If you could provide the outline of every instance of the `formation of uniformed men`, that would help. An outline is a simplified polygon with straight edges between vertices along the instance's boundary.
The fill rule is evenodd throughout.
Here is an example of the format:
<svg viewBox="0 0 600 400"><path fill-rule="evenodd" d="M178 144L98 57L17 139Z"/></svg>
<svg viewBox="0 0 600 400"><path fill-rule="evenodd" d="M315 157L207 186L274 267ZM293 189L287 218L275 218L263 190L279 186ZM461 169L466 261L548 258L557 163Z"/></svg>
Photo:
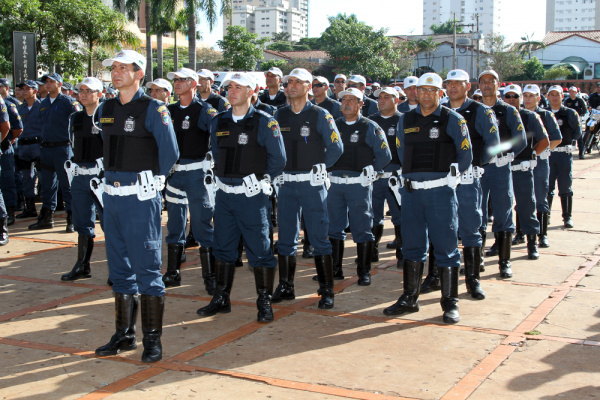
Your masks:
<svg viewBox="0 0 600 400"><path fill-rule="evenodd" d="M105 234L110 283L115 295L115 332L107 344L95 350L100 357L136 349L136 317L141 307L144 362L160 361L165 287L180 285L189 207L191 233L198 242L204 285L213 300L196 311L202 318L232 311L230 297L242 241L255 278L258 323L273 321L272 303L295 299L296 255L301 226L315 262L319 309L334 308L334 279L345 279L342 264L348 228L357 247L356 272L359 286L371 285L371 262L379 260L379 243L383 235L384 208L387 201L394 228L397 266L403 270L403 292L397 302L383 310L387 316L419 311L419 294L440 289L444 323L459 323L458 288L460 257L458 238L462 240L467 293L477 300L486 299L480 281L484 255L498 255L500 278L511 278L510 247L527 241L528 259L539 259L538 247L550 247L547 229L556 180L565 228L572 227L572 154L581 132L575 94L563 104L563 88L554 85L548 92L550 111L540 108L541 93L538 85L507 85L503 101L497 97L500 79L496 71L486 70L478 76L480 89L469 100L470 78L464 70L450 70L445 82L448 97L441 101L444 80L434 72L405 78L403 88L373 86L371 96L365 95L366 79L360 75L336 75L332 97L328 96L329 81L298 67L285 77L277 67L266 72L267 89L260 96L258 83L251 74L235 73L225 83L227 99L213 92L213 72L183 68L146 84L148 95L141 89L146 58L134 51L123 50L102 64L111 68L112 85L120 92L110 93L97 78L89 77L70 88L57 73L45 75L42 82L28 80L18 85L23 103L0 94L0 130L2 137L0 216L0 245L8 244L8 229L19 199L11 152L13 143L19 143L17 169L22 174L23 212L15 218L38 217L35 205L36 181L39 177L43 202L37 222L28 229L52 228L59 189L67 211L67 232L78 232L78 254L74 268L60 278L66 282L89 277L97 214ZM163 192L167 213L167 272L161 274L161 215ZM493 209L494 246L485 254L489 195ZM274 223L279 227L276 259L272 236ZM279 211L274 222L270 217L275 194ZM426 259L430 258L427 276L423 281ZM514 197L517 227L512 224ZM173 92L180 100L169 104Z"/></svg>

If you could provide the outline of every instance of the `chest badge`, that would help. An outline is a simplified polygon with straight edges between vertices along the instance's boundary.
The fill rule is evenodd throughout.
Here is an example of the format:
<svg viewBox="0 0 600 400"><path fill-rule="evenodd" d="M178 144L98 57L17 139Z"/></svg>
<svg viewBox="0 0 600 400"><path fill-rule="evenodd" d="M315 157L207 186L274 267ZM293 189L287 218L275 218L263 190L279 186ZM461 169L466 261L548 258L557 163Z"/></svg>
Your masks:
<svg viewBox="0 0 600 400"><path fill-rule="evenodd" d="M182 123L182 129L186 130L190 128L189 116L186 116Z"/></svg>
<svg viewBox="0 0 600 400"><path fill-rule="evenodd" d="M394 136L396 135L396 131L394 127L390 127L388 130L387 135L390 136Z"/></svg>
<svg viewBox="0 0 600 400"><path fill-rule="evenodd" d="M359 138L358 132L357 131L353 133L350 137L350 142L355 143L357 143Z"/></svg>
<svg viewBox="0 0 600 400"><path fill-rule="evenodd" d="M435 139L439 138L439 129L435 127L434 127L430 129L429 134L429 138L431 139Z"/></svg>
<svg viewBox="0 0 600 400"><path fill-rule="evenodd" d="M125 132L133 132L135 128L135 121L133 117L129 117L125 122L124 129Z"/></svg>
<svg viewBox="0 0 600 400"><path fill-rule="evenodd" d="M94 134L98 134L102 131L95 125L92 125L91 133Z"/></svg>
<svg viewBox="0 0 600 400"><path fill-rule="evenodd" d="M561 119L557 119L558 124L559 126L563 126L563 120Z"/></svg>
<svg viewBox="0 0 600 400"><path fill-rule="evenodd" d="M243 145L244 145L248 143L248 135L245 133L241 133L238 138L238 144Z"/></svg>
<svg viewBox="0 0 600 400"><path fill-rule="evenodd" d="M305 138L309 136L310 134L310 128L307 126L302 126L300 132L300 136L301 136Z"/></svg>

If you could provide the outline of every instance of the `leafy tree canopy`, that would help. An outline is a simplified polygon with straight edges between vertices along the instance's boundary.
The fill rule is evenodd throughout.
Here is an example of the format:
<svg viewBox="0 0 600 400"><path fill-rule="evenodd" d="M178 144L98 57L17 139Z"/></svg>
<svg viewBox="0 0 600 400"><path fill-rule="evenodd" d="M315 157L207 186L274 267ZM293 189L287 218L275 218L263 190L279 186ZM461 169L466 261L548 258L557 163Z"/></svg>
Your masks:
<svg viewBox="0 0 600 400"><path fill-rule="evenodd" d="M258 39L258 35L247 31L245 27L237 26L228 26L227 33L222 40L217 41L218 46L223 50L223 60L218 63L219 66L233 70L250 71L255 69L257 62L263 58L263 51L264 45L269 39L265 38Z"/></svg>
<svg viewBox="0 0 600 400"><path fill-rule="evenodd" d="M445 22L438 25L433 23L430 27L431 31L436 35L447 34L453 34L453 21L454 20L450 19L449 20ZM457 19L456 21L457 25L456 28L456 32L458 33L462 33L463 31L463 27L458 25L459 21Z"/></svg>

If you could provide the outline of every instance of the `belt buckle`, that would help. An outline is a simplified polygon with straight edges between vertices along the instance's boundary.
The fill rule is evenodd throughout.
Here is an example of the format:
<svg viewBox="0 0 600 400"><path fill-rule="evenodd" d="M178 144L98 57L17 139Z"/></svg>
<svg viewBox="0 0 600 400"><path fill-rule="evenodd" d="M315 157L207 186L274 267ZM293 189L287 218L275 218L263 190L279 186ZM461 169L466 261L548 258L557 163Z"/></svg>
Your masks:
<svg viewBox="0 0 600 400"><path fill-rule="evenodd" d="M119 188L121 186L120 183L121 182L113 182L113 186L117 188Z"/></svg>
<svg viewBox="0 0 600 400"><path fill-rule="evenodd" d="M351 177L347 174L343 174L342 177L344 178L348 178Z"/></svg>

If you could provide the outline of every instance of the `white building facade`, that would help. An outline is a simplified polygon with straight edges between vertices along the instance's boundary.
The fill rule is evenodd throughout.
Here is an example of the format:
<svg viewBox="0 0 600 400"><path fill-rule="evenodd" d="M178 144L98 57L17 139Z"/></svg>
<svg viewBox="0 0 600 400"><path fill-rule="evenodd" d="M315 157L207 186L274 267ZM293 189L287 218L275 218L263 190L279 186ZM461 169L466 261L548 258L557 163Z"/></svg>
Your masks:
<svg viewBox="0 0 600 400"><path fill-rule="evenodd" d="M502 0L423 0L423 34L433 34L430 28L432 24L438 25L453 19L454 13L457 19L462 24L476 24L476 17L479 16L479 31L486 37L493 33L500 33L503 12L502 7ZM463 27L463 32L474 32L477 30L467 27Z"/></svg>
<svg viewBox="0 0 600 400"><path fill-rule="evenodd" d="M596 7L598 1L594 0L546 0L547 5L546 14L546 31L576 31L595 30L600 29L600 7Z"/></svg>
<svg viewBox="0 0 600 400"><path fill-rule="evenodd" d="M233 25L243 26L251 33L257 34L259 38L267 37L271 38L274 33L281 33L285 32L289 33L291 41L296 41L308 36L308 12L309 0L232 0L232 14L231 18L224 16L223 25L224 30L223 34L227 34L227 27Z"/></svg>

